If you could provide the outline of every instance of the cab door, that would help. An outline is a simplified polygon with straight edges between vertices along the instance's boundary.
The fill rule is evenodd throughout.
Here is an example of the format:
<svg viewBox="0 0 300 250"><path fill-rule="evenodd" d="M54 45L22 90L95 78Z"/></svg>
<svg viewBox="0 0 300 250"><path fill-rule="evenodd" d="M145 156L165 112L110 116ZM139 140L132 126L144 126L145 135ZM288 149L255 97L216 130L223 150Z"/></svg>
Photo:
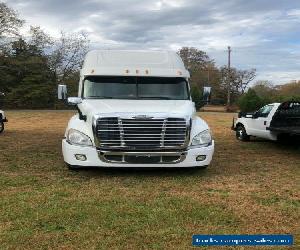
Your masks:
<svg viewBox="0 0 300 250"><path fill-rule="evenodd" d="M267 139L270 139L270 131L265 129L269 126L271 119L270 114L274 107L274 105L267 105L263 107L254 114L253 117L249 123L249 130L251 135Z"/></svg>

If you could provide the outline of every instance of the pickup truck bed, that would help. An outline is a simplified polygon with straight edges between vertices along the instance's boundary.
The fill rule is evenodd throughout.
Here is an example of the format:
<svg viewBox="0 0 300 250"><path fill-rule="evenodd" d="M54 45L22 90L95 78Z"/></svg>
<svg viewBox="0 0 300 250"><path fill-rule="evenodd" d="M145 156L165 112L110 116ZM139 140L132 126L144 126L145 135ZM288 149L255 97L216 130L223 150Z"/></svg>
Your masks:
<svg viewBox="0 0 300 250"><path fill-rule="evenodd" d="M278 108L271 121L270 126L266 128L268 130L282 134L299 135L300 135L300 102L288 101L290 102L285 102L281 104Z"/></svg>

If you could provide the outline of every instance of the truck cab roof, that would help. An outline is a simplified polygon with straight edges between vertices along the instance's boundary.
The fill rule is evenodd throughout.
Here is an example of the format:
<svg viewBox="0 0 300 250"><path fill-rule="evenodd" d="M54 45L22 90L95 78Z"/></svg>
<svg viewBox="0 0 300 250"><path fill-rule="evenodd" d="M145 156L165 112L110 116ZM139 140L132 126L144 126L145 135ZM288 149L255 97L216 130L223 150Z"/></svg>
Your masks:
<svg viewBox="0 0 300 250"><path fill-rule="evenodd" d="M99 75L104 76L141 76L164 77L178 77L189 78L190 76L189 72L185 68L180 56L176 52L170 51L142 50L93 50L88 52L85 58L81 73L82 76L94 75L95 76Z"/></svg>

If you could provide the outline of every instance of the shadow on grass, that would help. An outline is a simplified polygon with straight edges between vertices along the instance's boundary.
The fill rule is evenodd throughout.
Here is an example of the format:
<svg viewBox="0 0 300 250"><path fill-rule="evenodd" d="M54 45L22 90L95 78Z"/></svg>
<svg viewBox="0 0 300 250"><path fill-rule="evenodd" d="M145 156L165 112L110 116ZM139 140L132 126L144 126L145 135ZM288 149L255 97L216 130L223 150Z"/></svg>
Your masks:
<svg viewBox="0 0 300 250"><path fill-rule="evenodd" d="M90 178L91 177L99 177L108 176L115 177L113 176L121 177L125 177L130 176L139 177L185 177L198 175L199 176L204 176L209 175L208 169L200 168L173 168L169 167L161 168L137 167L133 168L123 167L115 167L111 168L101 167L84 167L86 168L81 168L73 170L68 170L74 172L72 173L77 173L84 177Z"/></svg>
<svg viewBox="0 0 300 250"><path fill-rule="evenodd" d="M266 148L268 146L273 146L274 148L288 150L300 150L300 136L293 136L295 137L290 137L280 138L280 140L276 141L266 140L268 139L254 138L250 138L252 139L248 142L244 142L245 145L248 145L253 143L257 145L265 144Z"/></svg>
<svg viewBox="0 0 300 250"><path fill-rule="evenodd" d="M10 130L12 129L8 130L5 126L5 130L1 133L0 134L1 137L13 136L18 133L14 130Z"/></svg>

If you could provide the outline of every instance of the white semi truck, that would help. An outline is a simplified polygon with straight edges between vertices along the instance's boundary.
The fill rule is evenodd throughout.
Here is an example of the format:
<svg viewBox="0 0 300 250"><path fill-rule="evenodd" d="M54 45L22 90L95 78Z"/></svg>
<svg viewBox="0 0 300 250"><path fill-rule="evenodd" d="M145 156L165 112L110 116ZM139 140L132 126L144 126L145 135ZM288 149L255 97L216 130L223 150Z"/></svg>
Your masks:
<svg viewBox="0 0 300 250"><path fill-rule="evenodd" d="M300 101L287 101L282 103L274 103L266 105L257 111L253 113L239 113L238 119L234 120L233 121L232 129L236 131L236 139L243 141L249 141L251 136L275 141L282 138L283 139L300 136Z"/></svg>
<svg viewBox="0 0 300 250"><path fill-rule="evenodd" d="M96 50L87 53L80 74L78 97L67 97L67 90L65 85L58 85L58 99L65 99L69 105L76 105L78 112L69 121L62 143L62 149L64 160L70 169L85 167L200 167L206 167L210 164L214 151L214 142L209 128L205 121L197 116L195 106L190 96L189 73L185 68L181 59L175 52L160 51Z"/></svg>

